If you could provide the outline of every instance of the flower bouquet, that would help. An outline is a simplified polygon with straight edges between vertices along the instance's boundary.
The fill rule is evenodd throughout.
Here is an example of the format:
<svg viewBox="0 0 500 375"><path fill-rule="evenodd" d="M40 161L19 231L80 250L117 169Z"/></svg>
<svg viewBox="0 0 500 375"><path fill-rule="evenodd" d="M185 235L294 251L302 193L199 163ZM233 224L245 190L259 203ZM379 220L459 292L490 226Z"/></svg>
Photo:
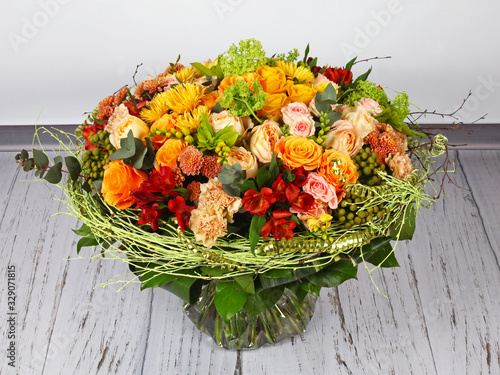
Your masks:
<svg viewBox="0 0 500 375"><path fill-rule="evenodd" d="M130 88L126 86L102 100L70 139L66 157L58 156L52 162L42 150L23 151L15 157L26 171L35 170L35 175L63 188L71 213L84 224L75 233L81 237L76 250L89 246L100 249L92 257L112 257L128 263L134 280L140 282L142 288L161 287L184 299L187 315L219 345L229 349L256 348L303 332L312 315L321 287L334 287L356 276L359 263L367 262L381 268L398 266L390 240L412 239L418 208L434 201L423 189L429 178L431 158L446 152L446 138L439 135L432 138L419 131L410 114L408 97L404 92L391 99L383 88L368 80L370 70L354 79L351 69L357 59L350 60L343 68L319 65L317 59L308 57L309 47L301 61L297 50L267 58L259 42L250 38L233 46L215 60L184 66L178 62L169 65L163 73L147 79ZM69 178L61 180L65 171Z"/></svg>

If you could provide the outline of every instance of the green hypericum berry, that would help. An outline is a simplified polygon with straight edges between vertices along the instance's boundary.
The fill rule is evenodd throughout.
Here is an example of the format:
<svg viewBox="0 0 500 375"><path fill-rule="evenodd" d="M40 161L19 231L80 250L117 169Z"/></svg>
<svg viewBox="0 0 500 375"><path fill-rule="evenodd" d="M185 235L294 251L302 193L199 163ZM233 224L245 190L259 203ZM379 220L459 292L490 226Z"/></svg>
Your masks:
<svg viewBox="0 0 500 375"><path fill-rule="evenodd" d="M354 218L354 214L352 212L348 214L347 215L347 220L352 220Z"/></svg>

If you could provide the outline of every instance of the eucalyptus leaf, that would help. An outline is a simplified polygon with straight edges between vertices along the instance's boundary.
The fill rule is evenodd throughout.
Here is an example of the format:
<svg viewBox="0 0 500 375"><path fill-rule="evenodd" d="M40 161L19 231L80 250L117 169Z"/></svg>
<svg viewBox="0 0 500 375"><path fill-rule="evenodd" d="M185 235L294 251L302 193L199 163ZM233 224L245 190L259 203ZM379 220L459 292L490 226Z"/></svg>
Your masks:
<svg viewBox="0 0 500 375"><path fill-rule="evenodd" d="M36 168L40 169L44 169L48 167L49 163L49 159L45 153L36 149L33 149L33 157Z"/></svg>
<svg viewBox="0 0 500 375"><path fill-rule="evenodd" d="M44 177L44 179L50 183L55 184L59 183L61 181L62 177L62 171L61 173L62 167L62 162L57 162L59 163L54 164L47 173Z"/></svg>
<svg viewBox="0 0 500 375"><path fill-rule="evenodd" d="M65 159L65 163L68 169L68 171L72 180L75 181L77 180L81 172L81 166L79 162L75 157L71 156L67 156Z"/></svg>

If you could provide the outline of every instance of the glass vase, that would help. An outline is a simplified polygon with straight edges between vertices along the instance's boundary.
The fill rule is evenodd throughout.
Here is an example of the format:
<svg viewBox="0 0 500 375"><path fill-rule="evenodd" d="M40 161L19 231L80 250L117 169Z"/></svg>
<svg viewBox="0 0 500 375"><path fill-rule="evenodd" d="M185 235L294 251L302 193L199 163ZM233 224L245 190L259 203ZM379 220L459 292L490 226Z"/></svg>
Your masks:
<svg viewBox="0 0 500 375"><path fill-rule="evenodd" d="M217 312L214 302L215 283L211 282L204 287L196 304L184 304L184 309L187 315L200 330L210 335L217 345L230 350L249 349L256 349L266 344L274 344L286 338L295 336L304 332L313 315L318 295L309 292L301 301L292 290L285 288L282 295L274 305L255 316L250 316L243 308L226 322Z"/></svg>

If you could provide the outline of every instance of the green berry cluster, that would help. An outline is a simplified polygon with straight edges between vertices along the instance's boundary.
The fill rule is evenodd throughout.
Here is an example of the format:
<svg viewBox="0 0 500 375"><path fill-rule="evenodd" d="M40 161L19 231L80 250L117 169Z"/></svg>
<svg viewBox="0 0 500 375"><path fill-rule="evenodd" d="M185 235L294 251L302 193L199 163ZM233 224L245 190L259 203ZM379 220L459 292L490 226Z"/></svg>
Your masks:
<svg viewBox="0 0 500 375"><path fill-rule="evenodd" d="M82 156L82 171L84 175L89 177L88 182L90 186L92 186L92 182L98 180L102 180L104 172L104 166L109 163L109 157L116 151L110 142L108 131L100 130L89 138L89 142L97 146L92 151L88 150L85 151Z"/></svg>
<svg viewBox="0 0 500 375"><path fill-rule="evenodd" d="M319 145L323 145L323 144L326 140L328 136L327 133L330 129L330 124L329 126L330 121L328 118L328 113L321 112L320 119L320 129L317 136L316 136L315 140Z"/></svg>
<svg viewBox="0 0 500 375"><path fill-rule="evenodd" d="M217 161L220 164L228 164L227 158L230 154L230 147L228 147L224 141L220 141L214 151L219 157Z"/></svg>
<svg viewBox="0 0 500 375"><path fill-rule="evenodd" d="M171 131L158 129L154 129L154 130L155 131L150 133L150 137L159 136L163 136L174 139L179 139L185 141L190 144L194 144L194 139L189 128L185 127L183 127L179 130L175 129L171 129Z"/></svg>
<svg viewBox="0 0 500 375"><path fill-rule="evenodd" d="M367 146L358 153L353 160L357 168L358 176L359 174L358 181L360 183L371 186L377 186L381 184L381 179L377 175L379 171L386 171L386 165L382 163L376 152L372 152L372 150Z"/></svg>
<svg viewBox="0 0 500 375"><path fill-rule="evenodd" d="M380 219L390 212L385 207L384 202L376 206L365 209L362 204L362 199L346 191L346 195L339 205L338 209L334 211L334 213L338 222L343 223L345 229L349 229L355 225L362 224L372 221L377 218Z"/></svg>

